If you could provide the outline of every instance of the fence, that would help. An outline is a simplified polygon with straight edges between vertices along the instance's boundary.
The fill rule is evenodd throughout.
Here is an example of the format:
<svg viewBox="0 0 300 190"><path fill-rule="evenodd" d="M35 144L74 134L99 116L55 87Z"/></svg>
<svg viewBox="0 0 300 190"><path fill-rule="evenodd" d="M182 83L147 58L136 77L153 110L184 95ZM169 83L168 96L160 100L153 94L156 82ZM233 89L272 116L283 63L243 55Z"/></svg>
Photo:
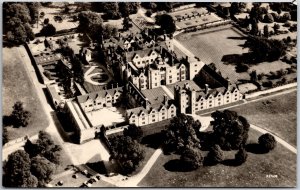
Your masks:
<svg viewBox="0 0 300 190"><path fill-rule="evenodd" d="M27 141L28 139L33 140L37 139L38 136L36 135L32 135L34 136L28 137L26 134L26 136L15 139L10 141L3 145L3 148L7 148L8 147L16 144L17 143L21 143Z"/></svg>
<svg viewBox="0 0 300 190"><path fill-rule="evenodd" d="M208 23L195 26L187 28L184 28L183 31L186 32L194 32L194 31L207 29L220 26L231 24L233 22L230 20L219 20L217 21L216 21Z"/></svg>
<svg viewBox="0 0 300 190"><path fill-rule="evenodd" d="M277 91L286 89L294 87L298 86L297 85L297 83L292 83L282 86L280 86L266 90L262 91L254 92L250 94L246 94L245 97L245 99L248 99L256 97L262 95L272 93Z"/></svg>

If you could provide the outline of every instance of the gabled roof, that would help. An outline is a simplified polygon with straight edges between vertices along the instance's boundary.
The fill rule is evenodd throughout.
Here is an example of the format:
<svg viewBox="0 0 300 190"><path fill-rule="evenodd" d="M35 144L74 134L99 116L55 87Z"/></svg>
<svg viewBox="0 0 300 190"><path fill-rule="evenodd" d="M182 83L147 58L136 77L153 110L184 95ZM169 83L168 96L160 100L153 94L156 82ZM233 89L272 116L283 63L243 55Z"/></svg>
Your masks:
<svg viewBox="0 0 300 190"><path fill-rule="evenodd" d="M77 97L77 99L79 103L83 103L89 100L92 100L93 101L97 99L98 98L105 98L107 94L108 95L113 96L118 92L121 93L123 91L121 86L117 88L110 89L106 90L103 90L95 92L93 92L89 94L82 95Z"/></svg>

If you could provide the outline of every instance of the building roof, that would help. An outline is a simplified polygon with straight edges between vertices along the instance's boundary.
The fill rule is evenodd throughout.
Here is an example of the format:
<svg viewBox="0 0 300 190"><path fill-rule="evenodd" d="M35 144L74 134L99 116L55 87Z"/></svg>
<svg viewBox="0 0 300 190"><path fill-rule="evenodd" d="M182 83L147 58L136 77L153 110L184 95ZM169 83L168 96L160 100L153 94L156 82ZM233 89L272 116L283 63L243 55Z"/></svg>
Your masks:
<svg viewBox="0 0 300 190"><path fill-rule="evenodd" d="M60 102L61 100L61 98L58 93L56 87L56 85L47 85L48 90L52 98Z"/></svg>
<svg viewBox="0 0 300 190"><path fill-rule="evenodd" d="M189 86L191 90L200 91L201 91L201 89L194 81L190 80L184 80L186 81L182 81L167 85L166 87L174 94L174 90L175 86L177 86L181 88L181 89L185 87L187 83L188 85Z"/></svg>
<svg viewBox="0 0 300 190"><path fill-rule="evenodd" d="M113 95L117 92L121 92L120 93L124 90L123 89L122 87L117 87L119 88L115 88L106 90L99 90L101 91L94 92L87 94L82 95L77 97L77 99L79 103L83 103L90 99L94 100L99 97L101 98L105 98L107 94L112 95L110 96L115 96Z"/></svg>
<svg viewBox="0 0 300 190"><path fill-rule="evenodd" d="M148 100L150 102L151 106L158 107L156 106L160 106L159 105L164 103L164 97L165 99L164 95L165 96L169 99L168 100L172 98L170 97L169 97L162 87L158 87L156 88L143 90L141 91Z"/></svg>
<svg viewBox="0 0 300 190"><path fill-rule="evenodd" d="M61 54L58 54L46 53L44 54L34 55L34 58L37 64L44 65L52 64L61 59L62 58Z"/></svg>

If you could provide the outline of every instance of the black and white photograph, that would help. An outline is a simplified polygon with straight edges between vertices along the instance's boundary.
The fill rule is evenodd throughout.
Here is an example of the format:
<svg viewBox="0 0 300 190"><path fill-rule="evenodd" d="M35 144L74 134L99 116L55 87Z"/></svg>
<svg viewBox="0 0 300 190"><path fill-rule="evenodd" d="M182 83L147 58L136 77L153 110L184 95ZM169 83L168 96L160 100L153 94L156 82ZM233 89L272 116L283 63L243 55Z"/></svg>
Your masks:
<svg viewBox="0 0 300 190"><path fill-rule="evenodd" d="M121 188L125 187L152 188L228 188L271 187L296 188L297 182L297 1L275 2L226 2L140 1L136 2L118 1L103 2L97 1L52 1L6 1L1 3L2 21L2 188Z"/></svg>

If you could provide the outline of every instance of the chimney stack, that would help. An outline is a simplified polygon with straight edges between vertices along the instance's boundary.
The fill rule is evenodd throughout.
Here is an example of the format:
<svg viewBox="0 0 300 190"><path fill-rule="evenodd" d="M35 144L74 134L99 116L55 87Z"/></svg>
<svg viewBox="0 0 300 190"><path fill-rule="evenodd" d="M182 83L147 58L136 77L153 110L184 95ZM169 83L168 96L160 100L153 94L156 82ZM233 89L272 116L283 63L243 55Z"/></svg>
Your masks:
<svg viewBox="0 0 300 190"><path fill-rule="evenodd" d="M164 95L164 103L167 107L168 103L168 97L165 93Z"/></svg>
<svg viewBox="0 0 300 190"><path fill-rule="evenodd" d="M209 85L207 84L205 84L205 94L207 94L209 89Z"/></svg>
<svg viewBox="0 0 300 190"><path fill-rule="evenodd" d="M186 56L186 61L188 61L188 56Z"/></svg>

